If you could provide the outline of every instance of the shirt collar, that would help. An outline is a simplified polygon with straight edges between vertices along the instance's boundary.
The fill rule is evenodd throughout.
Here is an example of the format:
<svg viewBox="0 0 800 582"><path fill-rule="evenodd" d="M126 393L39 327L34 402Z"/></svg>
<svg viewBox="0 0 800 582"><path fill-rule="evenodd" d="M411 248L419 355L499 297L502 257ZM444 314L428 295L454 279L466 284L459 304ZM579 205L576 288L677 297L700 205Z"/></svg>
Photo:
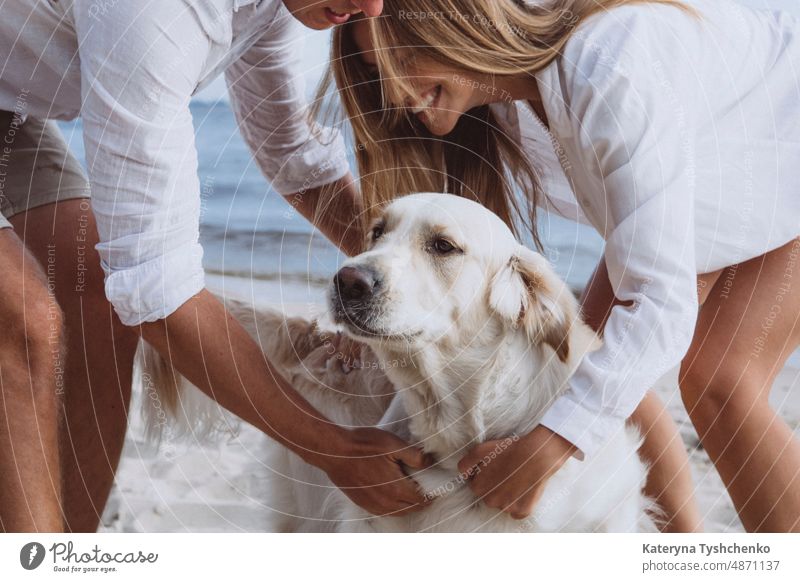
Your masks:
<svg viewBox="0 0 800 582"><path fill-rule="evenodd" d="M566 106L562 89L562 79L559 71L562 60L556 56L546 67L535 74L541 98L551 132L562 138L568 138L572 136L572 131L569 123L564 123Z"/></svg>

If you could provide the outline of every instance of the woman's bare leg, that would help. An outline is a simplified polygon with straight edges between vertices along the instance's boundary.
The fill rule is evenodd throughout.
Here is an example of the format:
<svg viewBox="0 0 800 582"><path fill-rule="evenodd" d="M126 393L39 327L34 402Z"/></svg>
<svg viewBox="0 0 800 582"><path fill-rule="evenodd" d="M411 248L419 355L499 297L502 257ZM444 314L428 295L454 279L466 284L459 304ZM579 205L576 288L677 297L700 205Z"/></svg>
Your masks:
<svg viewBox="0 0 800 582"><path fill-rule="evenodd" d="M67 531L92 532L96 530L110 491L118 464L127 424L127 410L130 398L132 366L137 339L135 332L120 323L104 295L103 273L94 246L98 242L96 228L88 198L68 200L35 208L13 217L10 221L19 235L44 269L64 315L67 345L63 385L66 422L62 426L60 437L64 508Z"/></svg>
<svg viewBox="0 0 800 582"><path fill-rule="evenodd" d="M694 486L685 445L674 422L659 397L654 392L649 392L628 421L636 425L645 439L639 450L640 455L650 464L645 492L656 501L665 514L665 520L662 526L663 532L703 532L702 517L694 495Z"/></svg>
<svg viewBox="0 0 800 582"><path fill-rule="evenodd" d="M681 367L681 388L683 400L704 446L725 484L742 521L748 531L800 531L800 445L790 429L769 406L768 398L773 382L789 356L800 344L800 238L767 254L726 269L714 287L700 314L693 344Z"/></svg>
<svg viewBox="0 0 800 582"><path fill-rule="evenodd" d="M676 425L655 393L649 391L630 419L642 433L644 441L639 451L641 457L651 465L645 490L648 495L657 501L665 515L665 522L662 527L665 532L689 532L702 531L702 518L694 496L694 489L687 454ZM584 321L601 334L613 306L626 304L614 296L604 261L602 257L581 298L581 306ZM699 282L701 302L710 287L706 279L713 279L717 274L700 276Z"/></svg>

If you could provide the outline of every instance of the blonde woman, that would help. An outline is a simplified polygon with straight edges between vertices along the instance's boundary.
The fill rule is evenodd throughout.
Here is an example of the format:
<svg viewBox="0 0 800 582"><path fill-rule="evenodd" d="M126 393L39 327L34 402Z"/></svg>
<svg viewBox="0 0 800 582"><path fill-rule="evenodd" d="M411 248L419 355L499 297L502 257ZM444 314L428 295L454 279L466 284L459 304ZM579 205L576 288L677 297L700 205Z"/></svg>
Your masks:
<svg viewBox="0 0 800 582"><path fill-rule="evenodd" d="M800 62L800 27L788 14L757 12L727 0L647 1L609 0L497 1L459 0L386 0L383 17L356 20L334 32L333 72L356 137L365 208L373 208L389 198L415 191L445 191L477 199L512 224L535 225L537 207L556 210L595 227L606 240L604 254L581 301L589 322L605 336L604 348L584 357L565 395L556 400L541 424L476 473L490 441L466 453L459 467L474 474L470 486L486 503L521 517L531 512L548 478L572 455L590 455L628 418L647 434L641 452L654 465L647 487L669 514L668 530L698 530L702 520L693 500L686 456L674 425L648 388L664 373L680 364L680 393L690 416L748 531L787 531L800 529L800 445L766 401L774 378L800 341L800 105L800 82L793 65ZM528 204L517 204L514 189L520 189Z"/></svg>

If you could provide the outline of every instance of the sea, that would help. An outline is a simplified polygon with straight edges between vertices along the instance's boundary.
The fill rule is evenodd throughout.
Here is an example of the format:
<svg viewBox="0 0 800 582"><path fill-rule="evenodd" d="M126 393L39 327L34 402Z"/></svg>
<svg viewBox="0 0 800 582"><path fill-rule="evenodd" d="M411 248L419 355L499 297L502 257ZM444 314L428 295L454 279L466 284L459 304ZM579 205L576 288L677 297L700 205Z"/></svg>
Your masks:
<svg viewBox="0 0 800 582"><path fill-rule="evenodd" d="M240 135L232 110L226 100L196 101L191 104L198 155L201 207L200 235L208 284L217 290L223 287L227 293L242 296L257 303L279 297L286 302L322 300L326 286L346 257L299 214L295 213L287 201L272 189L263 176ZM604 241L593 229L555 215L540 212L538 229L548 258L575 293L580 293L594 270L602 253ZM85 164L81 119L59 124L73 152ZM528 235L521 241L533 247L532 238ZM355 170L355 159L350 154L351 167Z"/></svg>

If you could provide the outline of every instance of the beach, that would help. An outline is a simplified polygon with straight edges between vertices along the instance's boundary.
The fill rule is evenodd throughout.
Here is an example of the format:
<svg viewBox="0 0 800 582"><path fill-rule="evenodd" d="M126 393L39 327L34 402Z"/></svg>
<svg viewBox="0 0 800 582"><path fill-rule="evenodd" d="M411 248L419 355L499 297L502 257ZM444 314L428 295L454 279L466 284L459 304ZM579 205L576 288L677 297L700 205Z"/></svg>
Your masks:
<svg viewBox="0 0 800 582"><path fill-rule="evenodd" d="M220 80L190 104L195 127L201 202L201 237L208 286L216 292L295 313L319 312L324 286L344 258L342 253L317 233L267 184L241 137ZM264 503L270 476L267 438L245 424L236 424L227 437L215 442L172 442L159 448L145 438L137 402L131 406L130 426L114 491L103 516L101 531L267 531L275 515ZM708 532L733 532L743 530L727 495L682 407L674 370L654 386L679 426L691 460L696 487ZM549 260L574 293L579 293L601 256L604 241L593 229L550 215L543 215L538 229ZM796 352L777 378L770 398L775 408L797 434L800 423L800 352ZM310 89L322 71L327 38L318 36L305 44ZM59 123L74 153L85 163L80 120ZM786 8L800 15L795 0L748 0L744 3L759 7ZM531 247L531 236L521 241Z"/></svg>
<svg viewBox="0 0 800 582"><path fill-rule="evenodd" d="M135 397L130 416L130 427L114 489L103 517L100 531L135 532L249 532L272 531L277 515L265 502L272 473L268 438L243 422L232 425L230 433L212 442L170 442L160 448L145 439L140 411L142 394ZM698 499L708 532L739 532L743 530L732 504L683 407L677 388L677 369L661 379L655 388L678 425L689 455ZM247 299L257 298L255 304L281 309L290 314L319 313L323 287L296 284L282 285L275 283L209 275L209 286L224 296ZM794 353L776 380L771 395L771 404L796 432L800 435L800 351Z"/></svg>

